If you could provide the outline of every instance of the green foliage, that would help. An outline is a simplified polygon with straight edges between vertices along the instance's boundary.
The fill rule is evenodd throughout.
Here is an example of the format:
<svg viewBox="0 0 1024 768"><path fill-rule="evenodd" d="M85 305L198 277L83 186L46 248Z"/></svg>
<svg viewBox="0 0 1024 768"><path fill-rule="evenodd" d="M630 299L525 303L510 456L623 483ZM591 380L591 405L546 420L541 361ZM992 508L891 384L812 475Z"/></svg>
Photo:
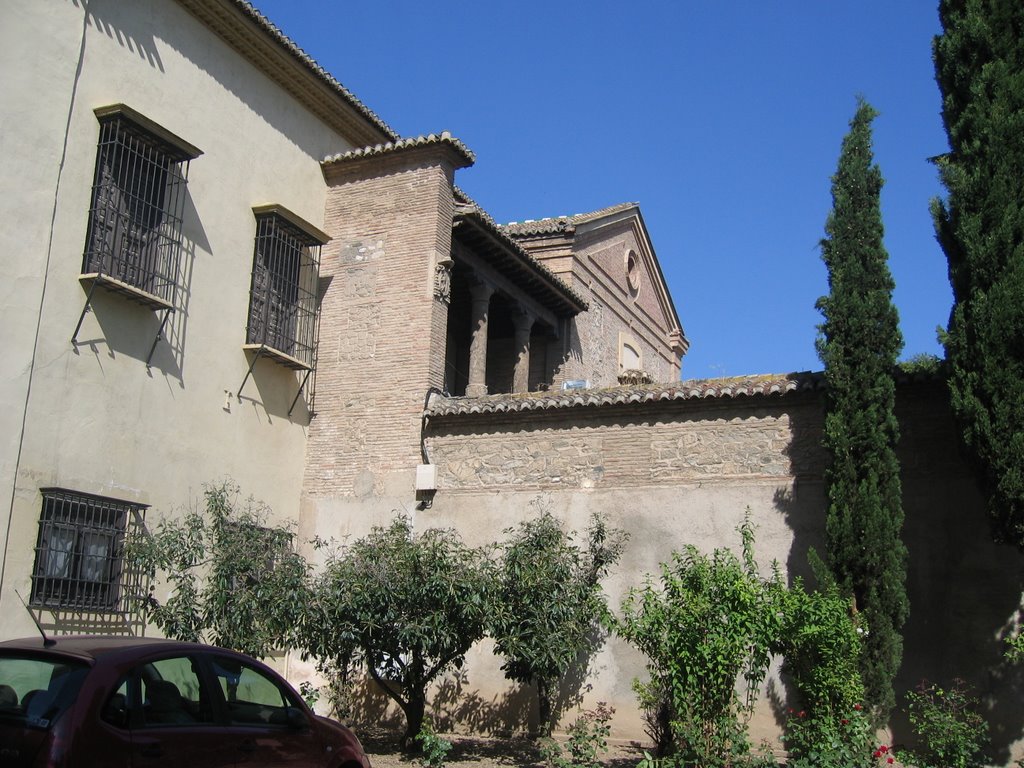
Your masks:
<svg viewBox="0 0 1024 768"><path fill-rule="evenodd" d="M900 537L903 521L899 465L895 451L898 435L893 374L902 341L892 295L894 285L887 263L880 208L881 173L873 161L870 124L877 113L861 99L841 149L837 172L832 180L833 208L827 222L821 253L828 269L830 293L817 302L824 316L817 347L825 367L826 411L823 443L831 459L825 477L828 499L826 538L828 561L841 591L854 597L856 608L864 613L870 631L862 661L862 675L877 723L885 720L895 703L892 683L902 658L902 628L909 610L906 592L906 549Z"/></svg>
<svg viewBox="0 0 1024 768"><path fill-rule="evenodd" d="M843 717L805 711L791 712L787 721L785 742L790 755L787 765L791 768L868 768L875 764L875 757L872 753L873 731L870 719L858 704L843 713Z"/></svg>
<svg viewBox="0 0 1024 768"><path fill-rule="evenodd" d="M978 710L979 701L971 696L963 680L955 680L951 686L945 688L923 681L916 690L908 693L908 716L918 742L917 748L901 755L905 762L923 768L972 768L986 764L983 752L989 742L988 724Z"/></svg>
<svg viewBox="0 0 1024 768"><path fill-rule="evenodd" d="M944 0L939 4L943 33L934 40L936 78L943 96L943 118L951 151L937 160L940 176L948 194L947 201L934 200L932 208L938 239L947 257L954 301L945 342L952 405L987 496L994 539L1024 548L1024 422L1024 212L1024 80L1020 75L1024 60L1024 4L1010 0Z"/></svg>
<svg viewBox="0 0 1024 768"><path fill-rule="evenodd" d="M549 511L543 509L537 517L505 532L509 537L503 545L498 578L498 592L490 631L495 640L496 651L505 658L502 668L508 678L521 683L537 685L541 734L549 735L554 715L552 700L559 681L571 665L595 650L598 639L598 621L608 610L598 583L620 556L625 536L621 532L608 529L603 519L593 515L587 533L588 547L582 550Z"/></svg>
<svg viewBox="0 0 1024 768"><path fill-rule="evenodd" d="M299 644L305 653L344 669L351 663L364 663L369 674L402 709L408 723L402 746L409 748L422 727L428 686L443 673L461 666L471 645L484 636L493 597L493 569L485 551L466 546L453 530L430 529L416 535L408 518L399 515L388 527L374 527L367 536L331 555L313 587L313 598L299 632Z"/></svg>
<svg viewBox="0 0 1024 768"><path fill-rule="evenodd" d="M943 368L943 360L935 355L927 353L918 353L898 363L898 368L903 372L907 374L938 374Z"/></svg>
<svg viewBox="0 0 1024 768"><path fill-rule="evenodd" d="M716 549L709 558L690 545L661 568L660 586L648 578L644 587L631 590L624 603L617 631L647 655L650 676L669 693L672 728L678 761L710 767L740 765L749 758L747 723L769 664L770 649L779 632L778 610L774 598L781 586L760 576L753 558L753 528L748 517L740 527L743 555L739 558L727 549Z"/></svg>
<svg viewBox="0 0 1024 768"><path fill-rule="evenodd" d="M237 488L228 482L204 488L205 507L202 511L192 510L182 518L162 519L154 531L132 546L127 556L155 580L159 573L170 588L170 597L162 603L151 594L142 606L148 618L168 637L195 642L207 641L260 658L288 645L288 635L306 601L307 562L291 549L292 535L287 528L266 525L270 510L253 500L239 502Z"/></svg>
<svg viewBox="0 0 1024 768"><path fill-rule="evenodd" d="M448 754L453 746L451 742L437 735L429 721L425 719L418 734L415 738L420 747L421 752L418 762L423 768L444 768Z"/></svg>
<svg viewBox="0 0 1024 768"><path fill-rule="evenodd" d="M548 768L601 768L601 758L608 750L609 724L615 710L604 702L599 702L594 710L584 710L568 729L568 740L565 748L555 740L550 738L545 740L540 748Z"/></svg>
<svg viewBox="0 0 1024 768"><path fill-rule="evenodd" d="M301 682L299 686L299 692L305 703L312 709L313 709L321 697L321 693L320 688L312 684L309 680Z"/></svg>

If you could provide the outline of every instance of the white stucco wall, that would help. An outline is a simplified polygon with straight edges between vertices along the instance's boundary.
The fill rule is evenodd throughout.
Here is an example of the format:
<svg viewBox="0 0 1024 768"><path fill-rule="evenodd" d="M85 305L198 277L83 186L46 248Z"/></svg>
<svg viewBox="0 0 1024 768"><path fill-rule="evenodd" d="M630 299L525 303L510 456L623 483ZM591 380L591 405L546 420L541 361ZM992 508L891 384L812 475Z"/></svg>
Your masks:
<svg viewBox="0 0 1024 768"><path fill-rule="evenodd" d="M275 202L322 228L326 190L319 159L351 146L175 3L168 0L92 0L86 5L66 0L8 4L0 31L0 55L6 76L0 80L3 202L0 206L0 250L5 276L0 285L6 360L0 382L0 531L7 543L0 596L0 638L34 632L13 591L28 597L41 504L40 487L56 486L152 505L149 520L177 512L201 496L203 483L230 478L285 519L297 519L308 416L301 399L291 418L286 414L301 381L293 373L262 359L238 399L237 394L250 362L243 351L255 226L252 206ZM156 314L119 296L97 291L74 346L70 341L86 298L86 289L79 283L99 130L94 108L122 102L203 151L191 164L183 228L182 276L176 310L147 370L145 360L159 324Z"/></svg>

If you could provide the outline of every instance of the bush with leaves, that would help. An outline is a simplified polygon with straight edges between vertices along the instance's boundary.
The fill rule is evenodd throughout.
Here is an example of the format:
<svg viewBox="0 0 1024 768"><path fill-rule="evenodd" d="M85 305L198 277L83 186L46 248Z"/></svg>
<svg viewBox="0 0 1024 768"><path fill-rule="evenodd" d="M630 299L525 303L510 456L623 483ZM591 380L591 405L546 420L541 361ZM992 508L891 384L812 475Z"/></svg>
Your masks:
<svg viewBox="0 0 1024 768"><path fill-rule="evenodd" d="M632 590L624 602L617 632L647 655L650 675L669 693L676 759L684 764L695 763L708 768L742 765L751 760L747 724L769 665L772 643L778 635L779 621L775 598L780 588L775 579L767 580L759 575L753 554L754 532L748 515L739 529L742 541L741 558L726 549L717 549L709 557L690 545L661 567L660 586L648 578L644 587Z"/></svg>
<svg viewBox="0 0 1024 768"><path fill-rule="evenodd" d="M194 642L209 642L260 658L288 646L290 630L297 623L306 600L308 565L292 548L292 532L285 527L268 525L269 508L251 499L240 501L238 488L227 482L205 487L203 510L193 509L183 517L162 519L155 529L130 546L127 557L153 580L160 578L170 589L170 596L161 603L155 596L156 584L142 605L145 614L167 637Z"/></svg>
<svg viewBox="0 0 1024 768"><path fill-rule="evenodd" d="M410 519L400 515L387 527L374 527L369 534L329 556L323 572L314 582L310 604L299 632L299 645L303 652L344 670L351 663L361 663L381 688L403 711L407 725L402 741L403 748L412 749L423 724L428 686L443 674L461 666L470 647L484 636L493 599L493 568L485 550L467 547L452 529L430 529L415 535Z"/></svg>
<svg viewBox="0 0 1024 768"><path fill-rule="evenodd" d="M907 763L923 768L972 768L986 764L984 749L989 744L988 724L978 710L979 702L971 695L963 680L955 680L951 686L943 687L923 681L915 690L908 693L908 714L912 729L917 739L917 747L899 756Z"/></svg>
<svg viewBox="0 0 1024 768"><path fill-rule="evenodd" d="M568 740L564 747L553 738L546 739L541 748L542 754L549 768L601 768L601 758L608 750L608 738L610 734L610 721L616 710L603 702L599 702L594 710L584 710L568 729Z"/></svg>
<svg viewBox="0 0 1024 768"><path fill-rule="evenodd" d="M571 665L595 650L600 619L607 614L607 606L599 585L600 580L620 556L625 536L621 531L609 529L603 519L594 514L587 531L588 547L582 550L546 508L535 518L506 531L509 537L502 546L502 555L498 573L495 609L490 631L495 640L496 650L505 660L502 666L507 678L525 684L536 684L539 707L539 725L542 736L550 733L555 715L553 701L558 684Z"/></svg>
<svg viewBox="0 0 1024 768"><path fill-rule="evenodd" d="M864 628L852 613L851 600L841 595L825 566L812 551L811 560L820 585L818 590L808 591L799 578L789 589L780 589L778 594L781 622L780 632L772 650L783 657L783 667L796 698L798 712L789 711L785 740L791 765L825 768L852 768L868 765L873 742L869 720L863 708L865 693L860 674L860 657L863 651Z"/></svg>

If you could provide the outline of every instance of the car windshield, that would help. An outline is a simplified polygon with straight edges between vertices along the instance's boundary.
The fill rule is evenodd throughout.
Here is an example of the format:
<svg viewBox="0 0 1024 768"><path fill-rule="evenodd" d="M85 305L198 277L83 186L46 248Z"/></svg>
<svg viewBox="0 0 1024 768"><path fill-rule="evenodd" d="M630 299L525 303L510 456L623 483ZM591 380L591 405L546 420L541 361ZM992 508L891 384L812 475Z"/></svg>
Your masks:
<svg viewBox="0 0 1024 768"><path fill-rule="evenodd" d="M85 664L64 659L35 657L26 655L4 654L0 656L0 719L8 722L13 721L36 728L47 728L73 703L88 670Z"/></svg>

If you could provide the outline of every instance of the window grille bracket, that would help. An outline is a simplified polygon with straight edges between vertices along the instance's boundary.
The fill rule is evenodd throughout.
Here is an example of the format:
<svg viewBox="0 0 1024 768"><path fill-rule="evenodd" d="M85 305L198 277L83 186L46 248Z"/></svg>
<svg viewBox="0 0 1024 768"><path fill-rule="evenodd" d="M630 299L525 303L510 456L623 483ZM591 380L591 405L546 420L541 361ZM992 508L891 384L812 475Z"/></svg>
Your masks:
<svg viewBox="0 0 1024 768"><path fill-rule="evenodd" d="M171 308L167 308L164 312L161 322L147 357L146 364L148 370L151 366L151 361L158 343L163 336L163 333L172 310Z"/></svg>
<svg viewBox="0 0 1024 768"><path fill-rule="evenodd" d="M236 398L241 402L242 391L244 387L251 375L256 363L266 349L265 345L261 344L256 350L253 356L245 376L237 392Z"/></svg>
<svg viewBox="0 0 1024 768"><path fill-rule="evenodd" d="M304 376L301 384L292 402L287 415L290 417L295 406L299 398L302 394L312 372L312 369L307 369Z"/></svg>
<svg viewBox="0 0 1024 768"><path fill-rule="evenodd" d="M170 315L174 309L172 304L160 298L115 279L100 272L80 276L81 282L89 282L89 287L84 305L70 342L77 346L77 338L87 313L91 311L91 302L95 289L100 286L112 292L127 296L130 299L156 312L163 311L163 316L146 360L146 366L150 369L152 358L159 340L163 337L163 333Z"/></svg>
<svg viewBox="0 0 1024 768"><path fill-rule="evenodd" d="M79 318L71 340L72 344L77 346L77 337L83 323L85 315L90 311L92 295L96 287L100 280L94 280L91 284L88 291L85 304Z"/></svg>

